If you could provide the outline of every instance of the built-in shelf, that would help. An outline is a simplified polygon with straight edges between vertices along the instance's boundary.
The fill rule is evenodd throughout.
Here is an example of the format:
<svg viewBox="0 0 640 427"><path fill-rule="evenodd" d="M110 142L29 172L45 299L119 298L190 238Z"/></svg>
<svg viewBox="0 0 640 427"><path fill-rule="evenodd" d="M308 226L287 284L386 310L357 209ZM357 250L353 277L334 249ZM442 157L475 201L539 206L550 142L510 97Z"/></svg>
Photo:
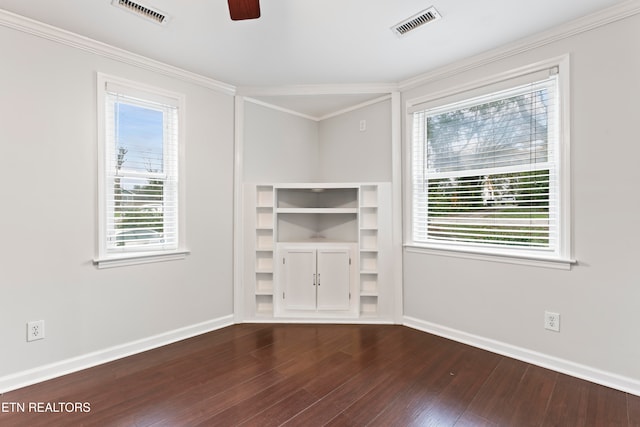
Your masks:
<svg viewBox="0 0 640 427"><path fill-rule="evenodd" d="M258 317L271 317L273 314L273 295L264 295L258 294L255 296L256 300L256 305L255 312Z"/></svg>
<svg viewBox="0 0 640 427"><path fill-rule="evenodd" d="M378 271L378 262L377 252L369 251L361 252L360 259L360 265L361 271L370 273Z"/></svg>
<svg viewBox="0 0 640 427"><path fill-rule="evenodd" d="M340 187L338 188L327 186L316 188L309 187L305 188L299 188L286 186L278 186L276 190L277 192L277 209L287 208L332 209L350 208L357 209L358 205L358 187Z"/></svg>
<svg viewBox="0 0 640 427"><path fill-rule="evenodd" d="M379 217L378 206L379 190L377 185L362 185L360 189L359 206L360 211L359 222L360 273L360 315L364 317L369 316L375 316L377 312L379 287L378 264L378 239Z"/></svg>
<svg viewBox="0 0 640 427"><path fill-rule="evenodd" d="M256 250L262 251L267 250L273 250L273 229L256 229Z"/></svg>
<svg viewBox="0 0 640 427"><path fill-rule="evenodd" d="M273 295L273 276L272 272L262 272L256 271L256 276L255 295Z"/></svg>
<svg viewBox="0 0 640 427"><path fill-rule="evenodd" d="M360 230L360 250L374 250L378 249L378 244L377 240L378 235L377 230L372 230L367 229L363 230Z"/></svg>
<svg viewBox="0 0 640 427"><path fill-rule="evenodd" d="M274 203L273 198L273 185L258 185L256 188L256 208L273 208Z"/></svg>
<svg viewBox="0 0 640 427"><path fill-rule="evenodd" d="M274 220L273 209L272 207L256 207L256 229L273 229L274 223L273 225Z"/></svg>
<svg viewBox="0 0 640 427"><path fill-rule="evenodd" d="M360 300L360 317L374 317L377 315L378 307L378 297L376 296L361 295Z"/></svg>
<svg viewBox="0 0 640 427"><path fill-rule="evenodd" d="M360 207L378 207L378 185L362 185L360 191Z"/></svg>
<svg viewBox="0 0 640 427"><path fill-rule="evenodd" d="M357 208L279 208L275 211L279 214L289 214L293 213L310 214L357 214Z"/></svg>
<svg viewBox="0 0 640 427"><path fill-rule="evenodd" d="M255 261L253 272L254 284L252 300L256 301L252 311L257 319L272 318L283 315L280 300L275 297L282 293L280 278L281 262L277 262L281 248L316 246L320 248L350 246L353 277L352 283L354 287L350 291L354 304L344 316L355 316L373 319L380 315L380 300L386 294L380 289L381 271L381 236L387 236L389 224L381 223L381 218L388 218L387 211L379 206L381 192L379 183L334 184L314 183L287 183L283 184L261 184L253 186L249 194L255 202L253 228L255 243L252 251ZM302 317L325 315L315 312ZM389 194L386 186L383 194Z"/></svg>
<svg viewBox="0 0 640 427"><path fill-rule="evenodd" d="M369 229L374 230L378 228L378 215L377 208L367 207L361 207L360 212L360 229Z"/></svg>
<svg viewBox="0 0 640 427"><path fill-rule="evenodd" d="M360 297L377 297L378 295L377 291L365 291L361 290L360 293Z"/></svg>
<svg viewBox="0 0 640 427"><path fill-rule="evenodd" d="M378 296L378 277L377 273L369 273L360 271L360 296Z"/></svg>
<svg viewBox="0 0 640 427"><path fill-rule="evenodd" d="M255 284L254 292L255 304L255 312L256 316L271 316L273 309L273 291L274 275L273 271L274 257L274 188L270 185L256 185L255 218L255 223L254 227L255 233L255 266L254 270Z"/></svg>

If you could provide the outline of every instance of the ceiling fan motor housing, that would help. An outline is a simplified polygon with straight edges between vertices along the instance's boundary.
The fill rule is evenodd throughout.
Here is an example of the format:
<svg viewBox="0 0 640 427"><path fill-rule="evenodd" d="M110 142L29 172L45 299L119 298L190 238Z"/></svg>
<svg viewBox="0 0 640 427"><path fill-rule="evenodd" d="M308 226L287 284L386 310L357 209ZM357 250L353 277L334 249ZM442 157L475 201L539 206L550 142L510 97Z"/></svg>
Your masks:
<svg viewBox="0 0 640 427"><path fill-rule="evenodd" d="M232 20L238 20L255 19L260 17L260 11L259 0L228 0L228 4L229 8L230 16Z"/></svg>

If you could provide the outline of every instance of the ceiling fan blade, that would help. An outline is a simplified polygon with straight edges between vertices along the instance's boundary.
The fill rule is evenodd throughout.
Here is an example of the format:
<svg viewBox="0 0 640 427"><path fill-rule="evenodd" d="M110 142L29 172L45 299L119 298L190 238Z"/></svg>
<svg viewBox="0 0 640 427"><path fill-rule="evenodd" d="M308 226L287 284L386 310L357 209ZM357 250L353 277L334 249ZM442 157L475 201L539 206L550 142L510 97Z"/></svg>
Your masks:
<svg viewBox="0 0 640 427"><path fill-rule="evenodd" d="M259 0L228 0L229 11L232 20L238 20L255 19L260 17L260 11Z"/></svg>

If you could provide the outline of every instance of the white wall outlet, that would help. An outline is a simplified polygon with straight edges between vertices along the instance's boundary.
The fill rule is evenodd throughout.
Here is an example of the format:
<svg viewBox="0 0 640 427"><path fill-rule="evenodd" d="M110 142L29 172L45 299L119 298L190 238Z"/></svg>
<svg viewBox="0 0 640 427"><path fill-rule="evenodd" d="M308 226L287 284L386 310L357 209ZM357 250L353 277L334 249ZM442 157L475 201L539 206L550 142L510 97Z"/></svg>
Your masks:
<svg viewBox="0 0 640 427"><path fill-rule="evenodd" d="M43 339L45 338L45 333L44 320L39 320L37 321L32 321L27 323L27 342Z"/></svg>
<svg viewBox="0 0 640 427"><path fill-rule="evenodd" d="M544 325L545 329L558 332L560 331L560 314L552 312L545 312L544 319Z"/></svg>
<svg viewBox="0 0 640 427"><path fill-rule="evenodd" d="M366 131L367 125L367 124L366 120L360 120L359 125L359 129L361 132Z"/></svg>

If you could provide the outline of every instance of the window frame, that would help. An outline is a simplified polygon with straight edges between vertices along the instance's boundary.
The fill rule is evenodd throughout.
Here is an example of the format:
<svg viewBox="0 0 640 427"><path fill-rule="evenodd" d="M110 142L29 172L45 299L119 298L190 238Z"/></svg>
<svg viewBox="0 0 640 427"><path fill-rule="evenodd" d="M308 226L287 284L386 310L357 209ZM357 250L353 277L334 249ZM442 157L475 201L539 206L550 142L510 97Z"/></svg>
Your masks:
<svg viewBox="0 0 640 427"><path fill-rule="evenodd" d="M184 180L184 137L185 95L137 82L97 72L97 121L98 169L97 256L94 260L94 264L99 268L105 268L181 259L185 258L189 251L185 249ZM176 153L177 169L177 183L175 196L177 200L177 219L175 225L177 232L177 246L172 249L153 249L143 248L118 251L111 251L108 246L107 223L109 215L106 199L112 196L113 190L109 188L109 180L107 174L108 163L109 143L107 135L107 85L114 87L125 96L131 96L153 102L164 99L170 100L177 108L177 120L178 124ZM163 153L168 148L163 145Z"/></svg>
<svg viewBox="0 0 640 427"><path fill-rule="evenodd" d="M404 174L405 240L404 245L408 252L460 257L468 259L475 259L563 269L569 269L576 261L571 258L572 250L571 246L570 143L570 133L569 120L570 116L569 55L565 55L508 71L445 90L405 100L405 161ZM519 86L527 76L555 68L558 72L558 139L557 165L559 216L558 250L554 253L533 251L520 248L496 247L477 245L425 242L414 241L413 186L412 156L413 144L413 112L471 99L480 96Z"/></svg>

